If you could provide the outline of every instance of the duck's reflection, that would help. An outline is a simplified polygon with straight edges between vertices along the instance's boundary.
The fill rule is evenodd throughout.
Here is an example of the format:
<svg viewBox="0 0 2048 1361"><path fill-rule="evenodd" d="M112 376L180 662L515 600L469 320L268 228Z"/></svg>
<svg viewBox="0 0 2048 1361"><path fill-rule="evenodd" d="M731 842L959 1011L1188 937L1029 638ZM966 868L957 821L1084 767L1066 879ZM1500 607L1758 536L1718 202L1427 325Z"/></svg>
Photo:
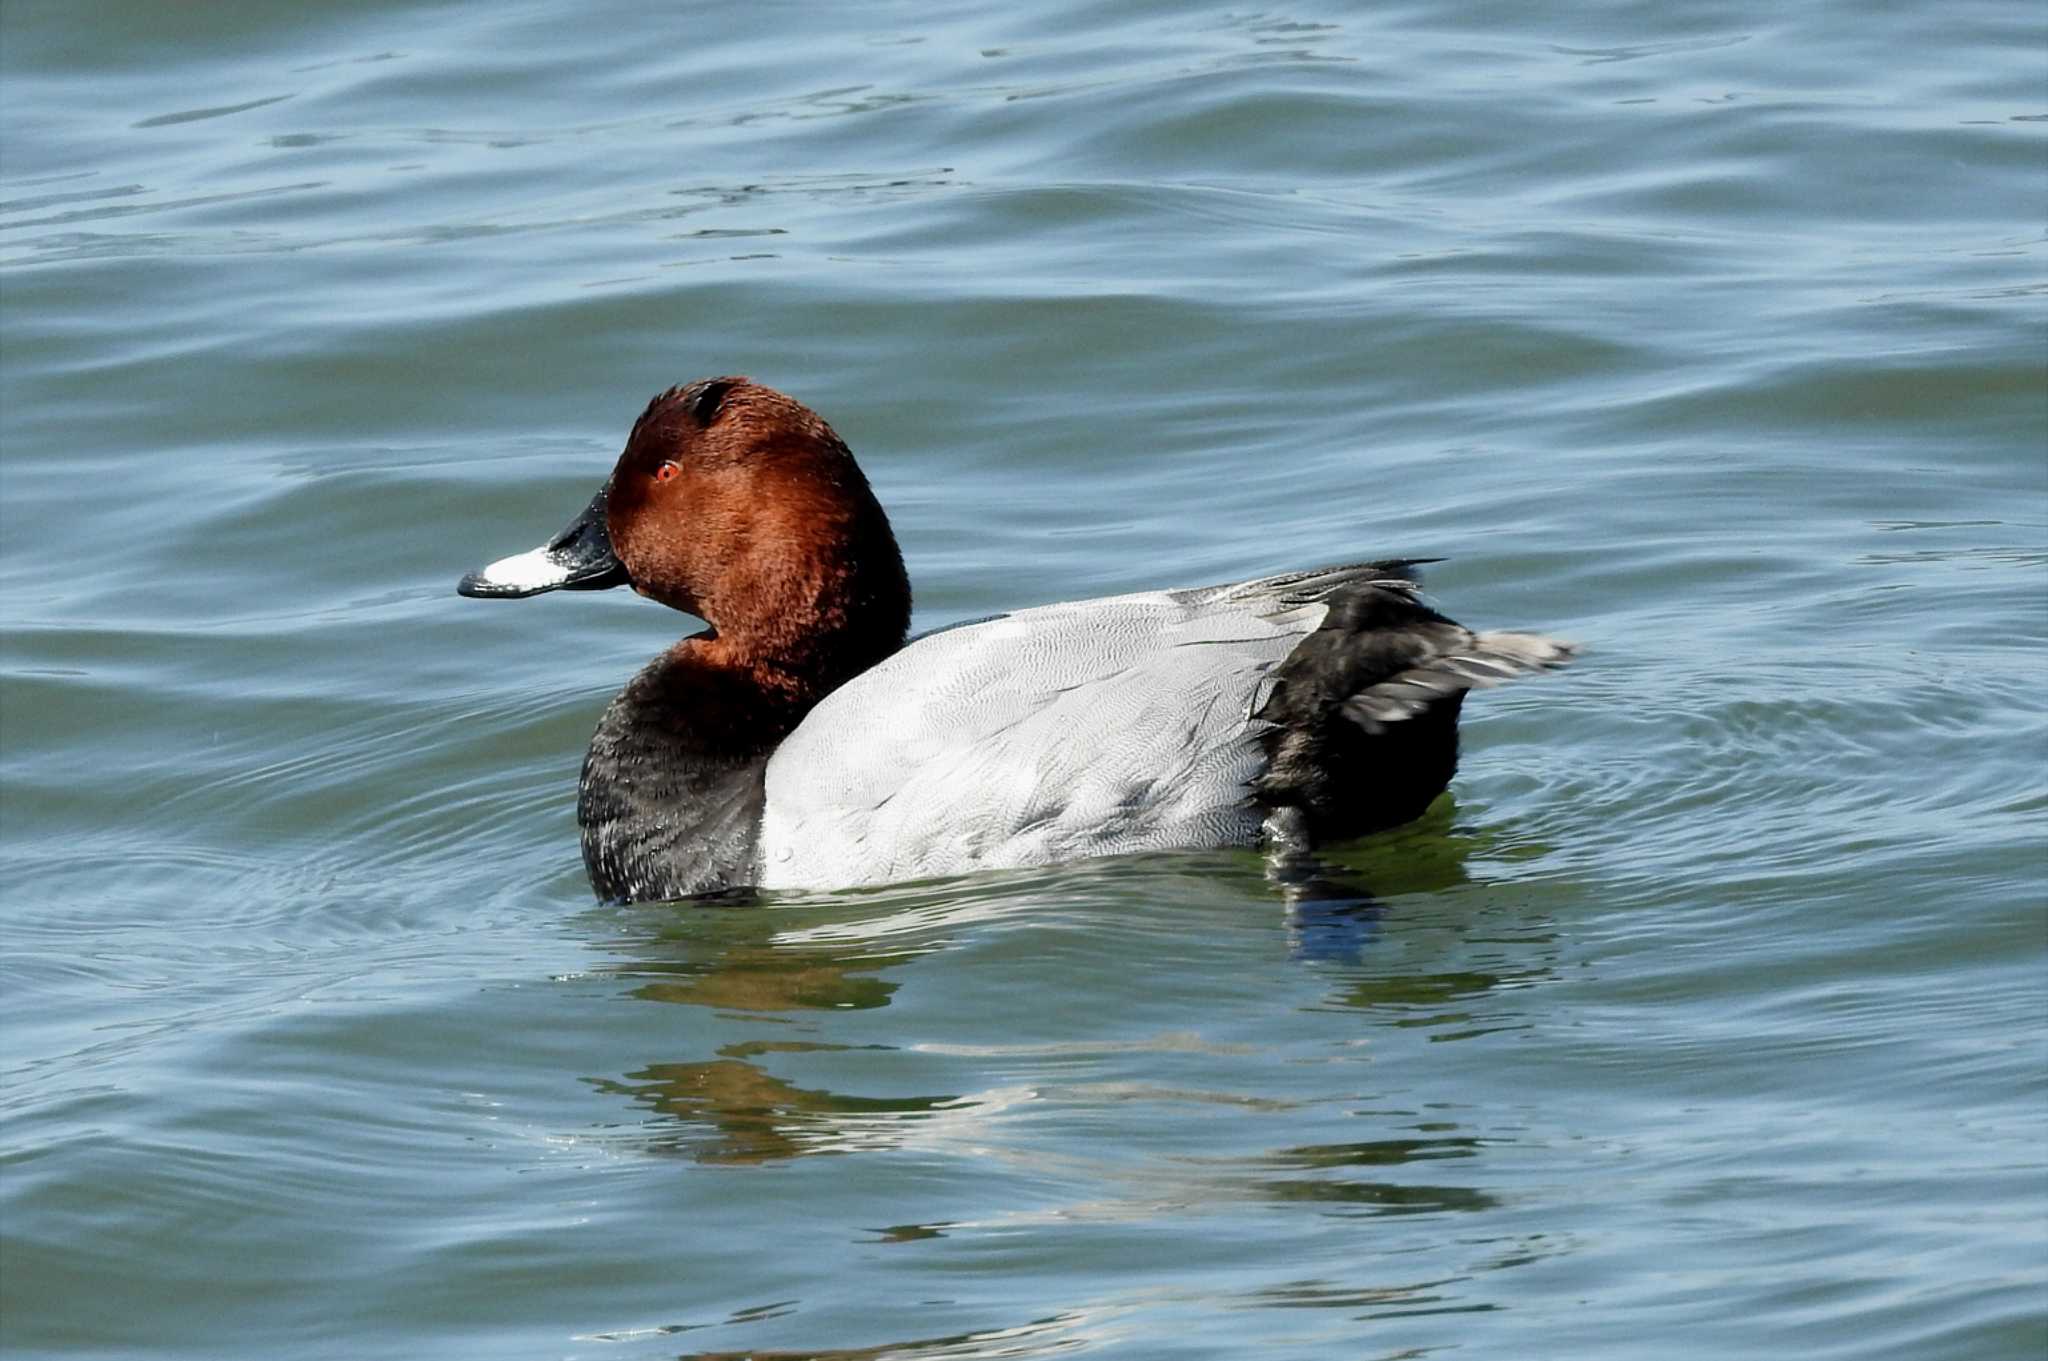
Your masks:
<svg viewBox="0 0 2048 1361"><path fill-rule="evenodd" d="M1456 804L1447 794L1414 823L1348 847L1267 857L1265 864L1266 879L1285 905L1290 952L1298 960L1350 964L1360 964L1379 934L1387 913L1386 898L1399 895L1444 893L1470 884L1467 862L1494 849L1494 835L1455 828Z"/></svg>
<svg viewBox="0 0 2048 1361"><path fill-rule="evenodd" d="M616 933L605 947L630 956L599 971L632 982L631 998L703 1008L721 1015L787 1020L807 1015L886 1007L901 983L884 975L929 950L929 945L879 951L871 940L855 937L837 945L786 939L816 915L731 902L696 903L609 910ZM629 1098L656 1115L637 1142L650 1151L688 1156L706 1164L747 1165L893 1144L892 1125L959 1106L955 1096L860 1097L800 1085L771 1074L758 1060L768 1055L841 1052L862 1047L781 1038L727 1043L705 1060L650 1063L617 1079L591 1078L595 1089Z"/></svg>
<svg viewBox="0 0 2048 1361"><path fill-rule="evenodd" d="M602 930L596 946L614 958L593 972L634 982L633 998L763 1016L874 1009L887 1005L900 983L883 975L944 944L930 935L861 928L876 916L873 901L857 896L811 908L767 904L748 896L727 894L715 898L595 909L587 919Z"/></svg>
<svg viewBox="0 0 2048 1361"><path fill-rule="evenodd" d="M633 995L644 1000L698 1005L722 1011L765 1013L879 1008L887 1004L899 983L872 975L908 960L909 956L855 956L836 958L813 951L791 951L770 940L749 945L729 947L707 958L668 961L645 959L612 971L652 977L634 989Z"/></svg>
<svg viewBox="0 0 2048 1361"><path fill-rule="evenodd" d="M643 1144L652 1151L682 1153L708 1164L761 1164L816 1153L833 1153L897 1143L895 1125L964 1104L953 1095L866 1099L801 1087L770 1075L744 1056L762 1048L736 1044L720 1051L721 1057L707 1062L654 1064L628 1075L626 1082L596 1081L597 1089L625 1095L664 1117L664 1129ZM785 1052L845 1050L843 1046L793 1043L772 1046Z"/></svg>
<svg viewBox="0 0 2048 1361"><path fill-rule="evenodd" d="M1180 885L1193 896L1212 891L1227 912L1263 872L1279 892L1290 951L1299 960L1333 964L1327 1006L1398 1010L1393 1026L1479 1024L1469 999L1524 979L1508 969L1446 969L1462 951L1429 951L1430 969L1407 957L1390 973L1365 964L1391 916L1385 900L1364 886L1369 878L1391 884L1394 898L1434 895L1467 884L1466 861L1487 848L1484 837L1452 828L1447 806L1411 831L1274 869L1249 856L1177 859L1166 866L1134 862L1033 882L1025 893L1011 879L918 887L882 895L792 906L678 904L605 910L606 949L624 957L601 971L629 982L631 998L703 1008L725 1021L752 1019L790 1026L796 1036L727 1042L704 1057L647 1063L620 1076L590 1079L598 1090L627 1098L653 1114L635 1142L648 1149L720 1165L759 1165L809 1156L963 1139L1015 1102L1067 1099L1085 1103L1100 1096L1087 1082L853 1096L774 1073L776 1055L819 1055L865 1048L798 1037L830 1014L888 1007L916 961L1004 918L1027 922L1034 912L1067 911L1094 895L1115 912L1137 896ZM1242 1166L1209 1184L1227 1194L1277 1200L1323 1200L1361 1212L1394 1213L1482 1208L1490 1202L1478 1192L1452 1187L1381 1184L1333 1176L1334 1162L1304 1163L1290 1149L1256 1176ZM1350 1148L1353 1159L1392 1161L1457 1156L1451 1143L1395 1143ZM1021 1035L1006 1070L1072 1072L1071 1065ZM811 1072L876 1072L871 1063L811 1064Z"/></svg>
<svg viewBox="0 0 2048 1361"><path fill-rule="evenodd" d="M1464 1039L1527 1023L1518 1006L1500 1004L1501 995L1554 976L1557 937L1545 916L1520 891L1512 899L1493 893L1456 894L1457 890L1479 887L1467 869L1475 863L1496 865L1543 855L1549 847L1512 834L1512 829L1445 829L1445 834L1431 835L1434 816L1402 832L1363 843L1343 855L1346 876L1390 886L1389 896L1422 895L1423 903L1412 911L1390 910L1388 919L1401 921L1400 936L1378 955L1320 956L1357 966L1333 975L1332 1006L1389 1013L1394 1027L1429 1029L1432 1041ZM1449 814L1442 803L1435 814Z"/></svg>

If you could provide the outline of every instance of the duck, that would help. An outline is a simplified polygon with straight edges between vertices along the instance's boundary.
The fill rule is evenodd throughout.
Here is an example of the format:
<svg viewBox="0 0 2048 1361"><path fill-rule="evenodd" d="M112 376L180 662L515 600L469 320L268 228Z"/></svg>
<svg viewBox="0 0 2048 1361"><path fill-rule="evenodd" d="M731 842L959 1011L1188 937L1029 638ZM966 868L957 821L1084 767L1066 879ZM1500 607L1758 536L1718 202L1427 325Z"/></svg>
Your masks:
<svg viewBox="0 0 2048 1361"><path fill-rule="evenodd" d="M492 600L623 587L704 622L637 672L603 711L582 764L576 809L584 865L600 899L628 902L872 886L1150 851L1250 848L1293 857L1416 819L1448 786L1458 762L1458 717L1467 692L1565 666L1576 645L1535 633L1467 630L1422 600L1416 558L1360 561L1199 588L1156 590L1018 609L910 637L911 583L888 517L844 440L810 407L749 378L724 375L673 387L655 396L633 426L610 476L568 526L542 545L462 576L458 593Z"/></svg>

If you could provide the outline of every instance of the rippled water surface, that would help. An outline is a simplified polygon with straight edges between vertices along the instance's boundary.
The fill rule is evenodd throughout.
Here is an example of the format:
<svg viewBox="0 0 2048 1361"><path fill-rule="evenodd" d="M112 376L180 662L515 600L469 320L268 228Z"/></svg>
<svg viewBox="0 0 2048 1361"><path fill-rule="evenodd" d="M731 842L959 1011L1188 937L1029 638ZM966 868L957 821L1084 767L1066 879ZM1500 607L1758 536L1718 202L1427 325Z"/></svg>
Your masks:
<svg viewBox="0 0 2048 1361"><path fill-rule="evenodd" d="M0 1337L16 1357L1573 1357L2039 1358L2048 1348L2048 270L2048 23L2021 0L1920 4L1185 6L72 5L11 0L0 13L0 615L5 801L0 811ZM459 572L551 533L586 500L653 391L743 371L810 401L856 448L898 526L926 627L1018 605L1389 554L1444 557L1431 589L1464 622L1554 630L1588 647L1571 672L1474 698L1458 782L1422 823L1339 851L1351 904L1289 910L1250 853L1158 856L737 907L593 905L574 849L573 776L604 697L689 622L622 593L487 606L452 595Z"/></svg>

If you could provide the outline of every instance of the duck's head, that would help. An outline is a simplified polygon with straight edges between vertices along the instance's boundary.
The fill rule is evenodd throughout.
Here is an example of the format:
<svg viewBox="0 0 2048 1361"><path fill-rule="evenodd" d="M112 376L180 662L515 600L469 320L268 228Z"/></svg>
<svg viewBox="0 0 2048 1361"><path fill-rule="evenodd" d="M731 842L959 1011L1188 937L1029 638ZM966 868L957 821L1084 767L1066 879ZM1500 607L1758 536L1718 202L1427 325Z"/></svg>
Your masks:
<svg viewBox="0 0 2048 1361"><path fill-rule="evenodd" d="M900 646L909 621L910 587L887 519L846 445L814 411L774 390L740 377L719 377L670 389L655 398L636 422L610 478L567 528L539 548L497 561L464 577L456 589L467 597L518 598L555 590L594 590L627 584L650 599L703 618L728 659L752 666L802 672L833 686Z"/></svg>

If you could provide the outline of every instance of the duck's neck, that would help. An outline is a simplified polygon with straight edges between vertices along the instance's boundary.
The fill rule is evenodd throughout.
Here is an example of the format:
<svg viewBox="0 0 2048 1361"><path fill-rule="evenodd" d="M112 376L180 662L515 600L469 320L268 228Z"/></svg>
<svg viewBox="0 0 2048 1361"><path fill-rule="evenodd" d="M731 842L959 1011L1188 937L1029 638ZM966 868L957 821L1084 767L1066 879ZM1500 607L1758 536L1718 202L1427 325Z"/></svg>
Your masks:
<svg viewBox="0 0 2048 1361"><path fill-rule="evenodd" d="M636 675L606 709L592 740L580 781L578 811L585 863L595 889L605 899L633 901L681 898L748 885L758 881L758 832L765 801L765 771L769 756L822 698L902 647L909 616L908 580L892 539L863 569L792 575L781 580L748 610L711 631L681 640Z"/></svg>
<svg viewBox="0 0 2048 1361"><path fill-rule="evenodd" d="M684 641L671 655L705 673L716 672L758 692L763 720L772 713L785 724L775 736L784 736L823 697L901 648L910 622L911 600L907 572L885 517L870 496L862 496L837 524L823 525L816 516L806 527L814 537L805 542L792 531L777 536L724 574L715 597L696 604L712 631Z"/></svg>

